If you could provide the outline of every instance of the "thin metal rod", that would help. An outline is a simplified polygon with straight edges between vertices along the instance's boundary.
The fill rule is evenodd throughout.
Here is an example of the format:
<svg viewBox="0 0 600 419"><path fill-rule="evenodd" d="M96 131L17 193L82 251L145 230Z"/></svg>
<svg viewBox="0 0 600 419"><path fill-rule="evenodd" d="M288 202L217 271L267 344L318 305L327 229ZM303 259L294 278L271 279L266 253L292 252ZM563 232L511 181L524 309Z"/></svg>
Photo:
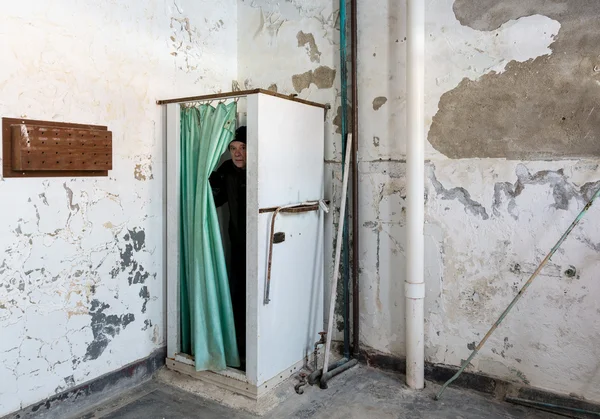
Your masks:
<svg viewBox="0 0 600 419"><path fill-rule="evenodd" d="M245 97L252 94L257 94L259 93L284 99L326 109L330 109L330 104L322 104L298 98L294 96L289 96L263 89L254 89L252 90L248 90L231 92L219 93L204 95L186 97L163 100L158 100L155 102L159 105L174 103L196 102L210 100L215 100L231 98L238 98Z"/></svg>
<svg viewBox="0 0 600 419"><path fill-rule="evenodd" d="M353 306L352 310L353 344L353 353L354 357L358 358L360 349L359 332L359 278L358 274L359 270L359 208L358 201L359 197L358 182L359 178L358 163L358 149L359 137L358 114L357 49L358 40L357 19L358 12L357 7L357 0L351 0L351 37L352 81L352 133L353 137L352 148L352 300Z"/></svg>
<svg viewBox="0 0 600 419"><path fill-rule="evenodd" d="M174 103L179 103L181 104L199 102L211 102L216 100L242 98L247 96L253 93L243 92L229 92L231 93L226 93L205 95L177 98L165 100L158 100L155 102L159 105Z"/></svg>
<svg viewBox="0 0 600 419"><path fill-rule="evenodd" d="M504 319L509 312L523 295L530 285L554 254L585 215L594 202L600 195L600 189L598 189L576 218L543 260L538 267L497 320L461 367L456 374L445 383L435 397L436 401L440 398L445 389L454 381L458 378L483 346L488 339Z"/></svg>
<svg viewBox="0 0 600 419"><path fill-rule="evenodd" d="M335 318L335 306L337 294L337 287L340 261L342 240L342 233L343 233L346 208L348 176L348 167L346 167L343 176L342 193L340 205L340 216L338 226L334 263L334 270L333 275L331 278L331 290L329 312L328 325L326 339L324 359L323 374L327 373L333 330L333 325ZM346 166L349 164L349 159L350 147L352 142L352 138L351 134L348 138L348 142L346 150Z"/></svg>
<svg viewBox="0 0 600 419"><path fill-rule="evenodd" d="M314 211L320 209L320 204L317 204L309 206L302 205L294 207L284 208L281 209L281 212L285 213L290 212L307 212ZM265 208L259 208L259 214L274 212L280 207L269 207ZM330 202L328 200L324 200L325 204L329 205Z"/></svg>
<svg viewBox="0 0 600 419"><path fill-rule="evenodd" d="M267 273L263 303L266 305L270 303L270 292L271 274L273 250L274 237L275 233L275 222L278 214L281 212L300 213L303 208L308 208L310 212L316 204L317 209L319 208L318 201L307 202L298 204L294 204L278 207L275 210L271 219L270 233Z"/></svg>
<svg viewBox="0 0 600 419"><path fill-rule="evenodd" d="M267 274L265 289L264 299L263 304L265 305L269 304L270 300L270 285L272 262L273 248L274 236L275 222L277 216L281 210L281 208L277 208L273 214L271 220L270 232L269 249L268 257Z"/></svg>
<svg viewBox="0 0 600 419"><path fill-rule="evenodd" d="M507 396L505 400L512 403L518 404L529 407L533 407L537 408L554 413L558 413L563 414L563 412L558 412L555 410L566 410L571 412L597 416L600 417L600 412L596 411L592 411L583 409L564 406L543 402L535 401Z"/></svg>

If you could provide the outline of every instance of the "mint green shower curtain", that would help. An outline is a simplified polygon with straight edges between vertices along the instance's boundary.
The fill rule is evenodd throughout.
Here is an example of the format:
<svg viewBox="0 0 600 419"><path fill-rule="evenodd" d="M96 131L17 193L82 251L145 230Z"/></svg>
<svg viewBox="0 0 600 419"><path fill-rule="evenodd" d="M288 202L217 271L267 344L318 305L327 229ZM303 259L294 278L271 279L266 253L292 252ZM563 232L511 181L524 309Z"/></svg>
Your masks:
<svg viewBox="0 0 600 419"><path fill-rule="evenodd" d="M217 213L208 179L234 136L237 104L233 102L229 104L219 103L216 107L206 104L195 107L181 107L181 225L180 318L182 351L195 357L196 370L224 370L226 366L239 367L240 363L235 335L235 329L226 266Z"/></svg>

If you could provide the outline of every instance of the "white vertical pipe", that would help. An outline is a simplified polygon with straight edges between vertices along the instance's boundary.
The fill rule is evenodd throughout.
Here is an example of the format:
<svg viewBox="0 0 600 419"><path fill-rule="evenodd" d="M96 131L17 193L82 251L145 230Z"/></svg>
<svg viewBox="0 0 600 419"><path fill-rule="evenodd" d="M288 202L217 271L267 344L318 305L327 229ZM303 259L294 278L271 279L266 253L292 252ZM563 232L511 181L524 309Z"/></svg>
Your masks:
<svg viewBox="0 0 600 419"><path fill-rule="evenodd" d="M406 309L406 380L409 387L415 389L424 389L424 238L423 234L424 224L424 0L407 0L407 63L406 67L407 81L407 171L406 175L407 193L407 248L406 259L407 267L405 287Z"/></svg>

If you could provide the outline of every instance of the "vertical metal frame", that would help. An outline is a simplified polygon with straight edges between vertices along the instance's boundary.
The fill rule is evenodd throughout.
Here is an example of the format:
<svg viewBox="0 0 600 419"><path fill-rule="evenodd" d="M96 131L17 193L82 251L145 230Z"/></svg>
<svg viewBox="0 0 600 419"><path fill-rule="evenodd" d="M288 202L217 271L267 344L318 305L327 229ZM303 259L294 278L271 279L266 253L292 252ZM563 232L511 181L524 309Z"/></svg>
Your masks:
<svg viewBox="0 0 600 419"><path fill-rule="evenodd" d="M180 103L166 104L166 131L164 148L166 156L166 242L165 256L167 292L166 296L167 306L167 357L174 360L176 354L180 352L180 267L179 248L180 238L179 225L180 203L179 199L180 179Z"/></svg>

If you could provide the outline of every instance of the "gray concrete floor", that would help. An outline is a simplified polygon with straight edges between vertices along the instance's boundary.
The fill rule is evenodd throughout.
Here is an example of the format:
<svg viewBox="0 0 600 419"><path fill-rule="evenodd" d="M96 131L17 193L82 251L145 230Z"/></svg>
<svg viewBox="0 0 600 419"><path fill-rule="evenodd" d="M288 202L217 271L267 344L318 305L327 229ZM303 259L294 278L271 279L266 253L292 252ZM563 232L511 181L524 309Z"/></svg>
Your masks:
<svg viewBox="0 0 600 419"><path fill-rule="evenodd" d="M498 401L490 397L470 391L454 388L447 389L441 401L433 401L433 394L440 386L429 382L425 390L416 393L406 388L403 376L378 370L360 365L333 379L327 390L321 390L317 387L307 387L303 395L293 395L263 417L268 419L281 418L303 418L361 419L365 418L424 419L451 418L461 419L480 418L509 418L548 419L559 417L550 414ZM151 381L117 398L107 402L82 418L125 419L178 419L189 418L212 419L222 418L241 419L257 418L248 413L228 408L157 381Z"/></svg>

